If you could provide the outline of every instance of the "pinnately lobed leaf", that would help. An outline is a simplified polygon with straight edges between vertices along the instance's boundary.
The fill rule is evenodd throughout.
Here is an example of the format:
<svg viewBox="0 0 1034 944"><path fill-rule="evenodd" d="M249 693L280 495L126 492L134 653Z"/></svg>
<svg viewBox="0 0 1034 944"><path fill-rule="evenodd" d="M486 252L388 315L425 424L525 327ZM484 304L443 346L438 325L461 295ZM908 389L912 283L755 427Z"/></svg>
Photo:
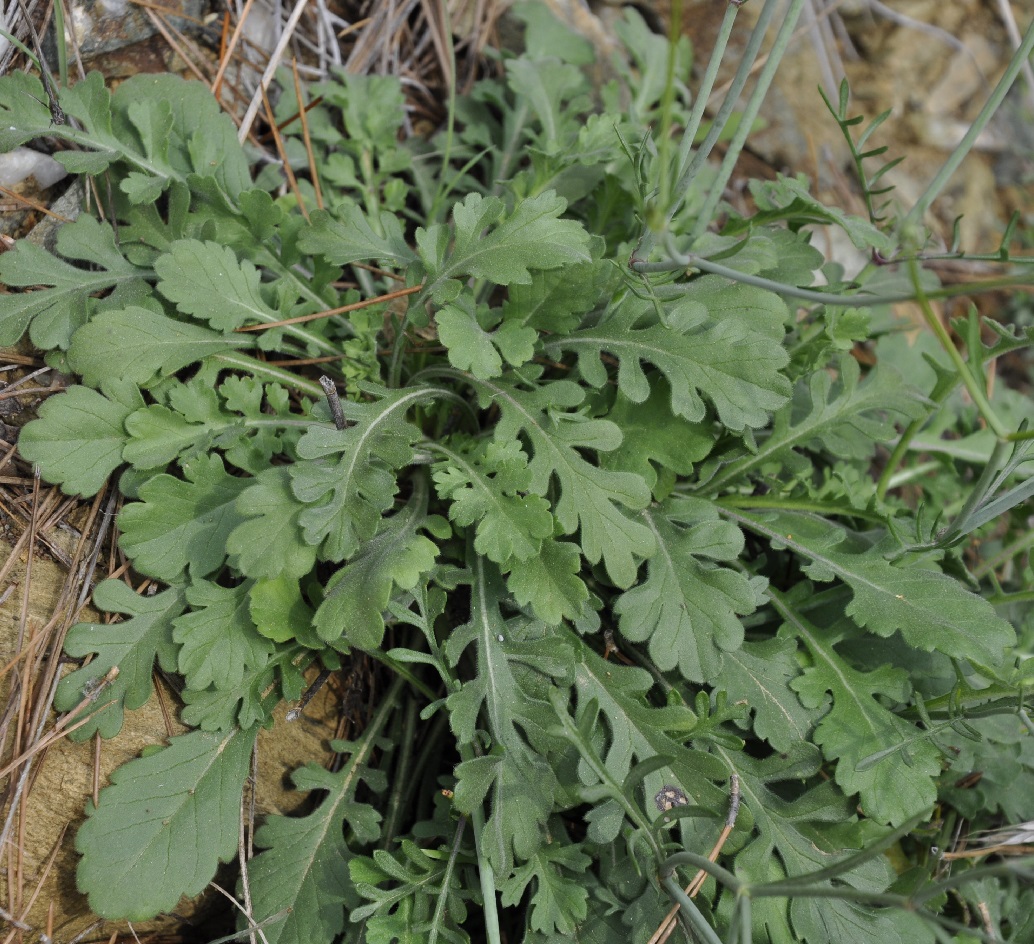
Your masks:
<svg viewBox="0 0 1034 944"><path fill-rule="evenodd" d="M1015 629L998 615L987 601L965 589L958 581L938 572L905 563L896 567L876 552L860 553L839 549L845 534L817 516L783 511L758 518L732 515L750 528L812 561L806 570L817 580L840 579L854 591L846 612L857 624L884 638L898 631L911 646L922 651L934 651L992 666L1000 664L1016 640Z"/></svg>
<svg viewBox="0 0 1034 944"><path fill-rule="evenodd" d="M61 679L55 695L55 707L60 711L70 711L83 703L76 717L91 715L91 719L72 733L73 740L83 740L97 732L103 737L114 737L122 727L124 707L132 710L143 706L152 693L152 677L156 657L164 671L175 671L176 651L172 637L172 622L186 606L181 589L170 588L151 596L141 596L120 580L107 580L98 585L93 596L94 605L108 612L126 614L130 619L116 623L77 623L69 630L65 647L68 654L74 657L94 656L89 663ZM107 676L116 667L119 673L112 679Z"/></svg>
<svg viewBox="0 0 1034 944"><path fill-rule="evenodd" d="M262 921L286 912L284 919L276 921L266 932L269 944L309 944L332 941L345 927L345 902L356 897L346 891L349 861L353 854L348 843L367 845L376 841L381 834L380 815L369 803L358 802L355 795L364 783L373 792L382 792L386 784L383 774L369 766L380 734L393 709L393 698L385 698L357 742L332 741L335 751L348 754L348 760L336 774L312 764L298 770L292 778L298 790L325 791L322 801L314 811L303 817L271 816L256 834L256 844L264 850L252 860L249 879L256 903L252 919Z"/></svg>

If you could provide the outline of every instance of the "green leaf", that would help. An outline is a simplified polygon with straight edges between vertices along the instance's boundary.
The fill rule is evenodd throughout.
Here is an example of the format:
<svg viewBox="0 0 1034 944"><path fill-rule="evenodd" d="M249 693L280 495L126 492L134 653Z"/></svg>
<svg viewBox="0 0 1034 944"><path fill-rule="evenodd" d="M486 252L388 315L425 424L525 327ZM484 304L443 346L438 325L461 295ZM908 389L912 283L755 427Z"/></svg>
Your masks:
<svg viewBox="0 0 1034 944"><path fill-rule="evenodd" d="M110 125L110 95L104 87L103 76L98 72L89 74L86 79L61 93L60 102L65 112L80 120L87 132L81 136L71 124L55 124L47 103L46 94L39 79L30 75L5 76L5 81L0 87L0 152L6 152L37 137L54 136L68 140L85 139L101 150L101 141L113 146L102 149L106 152L91 173L101 173L117 155L120 146L113 138Z"/></svg>
<svg viewBox="0 0 1034 944"><path fill-rule="evenodd" d="M469 370L479 379L489 379L501 373L504 359L513 366L519 366L532 358L537 334L533 329L521 325L515 320L504 321L494 332L483 329L480 322L492 317L486 307L475 313L473 299L464 293L454 303L443 306L435 315L439 338L448 349L450 364L462 370Z"/></svg>
<svg viewBox="0 0 1034 944"><path fill-rule="evenodd" d="M451 501L448 518L462 527L468 527L476 523L474 549L505 569L512 560L525 561L537 556L544 540L552 536L554 524L548 503L540 496L527 494L531 478L526 458L517 440L507 442L474 443L465 454L448 450L448 460L435 466L434 479L439 497Z"/></svg>
<svg viewBox="0 0 1034 944"><path fill-rule="evenodd" d="M94 692L112 669L117 667L118 675L105 685L97 700L106 705L85 725L72 734L73 740L85 740L95 732L106 738L114 737L121 729L124 707L132 710L143 706L152 694L151 680L156 655L163 670L174 671L176 667L176 649L172 637L172 622L186 607L181 590L169 589L152 596L141 596L120 580L106 580L97 586L93 595L94 606L105 611L130 615L130 619L117 623L77 623L68 632L64 651L73 657L95 656L89 664L65 676L58 685L54 707L59 711L69 711ZM97 706L92 699L75 717L80 718L96 710Z"/></svg>
<svg viewBox="0 0 1034 944"><path fill-rule="evenodd" d="M265 850L249 863L249 882L255 905L252 917L258 922L287 909L288 916L265 931L269 944L314 944L333 941L345 927L345 906L358 904L358 897L349 889L348 866L353 854L346 842L345 827L356 845L369 845L380 837L380 815L368 803L356 801L356 793L364 780L371 791L382 792L386 782L383 774L369 768L382 729L393 708L398 689L387 696L357 742L331 742L335 750L351 754L341 770L333 774L313 764L297 770L292 779L299 790L326 790L326 795L314 812L302 817L270 816L256 834L256 844Z"/></svg>
<svg viewBox="0 0 1034 944"><path fill-rule="evenodd" d="M560 270L535 270L529 283L511 285L503 309L505 319L542 331L566 333L578 326L583 315L591 311L606 294L616 290L613 266L606 262L595 260L589 262L566 265Z"/></svg>
<svg viewBox="0 0 1034 944"><path fill-rule="evenodd" d="M184 592L191 611L173 619L173 638L179 645L178 666L189 687L198 690L211 686L224 689L239 685L246 672L263 666L273 650L272 643L257 633L249 613L249 583L244 583L232 588L224 588L205 580L197 580Z"/></svg>
<svg viewBox="0 0 1034 944"><path fill-rule="evenodd" d="M676 321L683 306L689 310L696 310L702 307L710 320L719 323L730 321L737 322L752 333L760 334L774 341L782 343L788 326L792 324L790 311L785 300L773 292L714 275L703 275L680 287L675 306ZM762 266L759 271L794 284L799 284L785 273L785 245L772 248L772 260L775 270ZM808 274L822 262L820 254L805 270ZM734 267L741 255L737 254L726 263ZM814 255L815 249L807 246L806 253ZM751 240L746 246L753 247L757 241ZM795 246L800 240L794 239ZM785 236L786 231L778 231Z"/></svg>
<svg viewBox="0 0 1034 944"><path fill-rule="evenodd" d="M113 126L116 140L124 144L138 139L149 161L144 171L196 183L196 178L209 178L232 199L251 187L250 161L237 137L237 128L206 84L168 74L140 74L121 83L112 96ZM157 104L157 120L149 123L154 132L145 132L140 110L132 117L129 110L140 101ZM162 135L168 135L167 148L159 142ZM171 129L164 116L171 113ZM129 131L130 123L136 129L136 136ZM158 160L167 153L167 160Z"/></svg>
<svg viewBox="0 0 1034 944"><path fill-rule="evenodd" d="M811 468L811 461L799 452L807 449L821 455L831 455L843 462L868 460L878 444L892 439L897 434L890 416L895 414L906 420L917 420L927 413L927 401L918 390L907 385L893 369L877 367L859 384L860 368L854 357L842 356L831 367L818 370L797 383L792 400L774 416L770 433L752 453L723 467L711 487L715 488L778 462L793 473L803 474Z"/></svg>
<svg viewBox="0 0 1034 944"><path fill-rule="evenodd" d="M212 328L222 333L228 333L248 323L267 323L280 320L281 316L266 301L261 290L261 274L249 260L239 260L232 249L212 242L189 239L174 242L169 251L155 261L155 272L159 275L158 290L182 312L209 323Z"/></svg>
<svg viewBox="0 0 1034 944"><path fill-rule="evenodd" d="M313 546L319 545L321 556L328 560L341 561L355 554L361 544L376 533L383 513L392 507L396 488L395 471L412 460L412 443L419 437L419 430L404 419L410 409L435 397L436 391L421 388L390 391L378 390L375 402L350 402L345 406L351 426L343 430L314 423L299 440L296 451L302 459L319 461L298 462L290 467L291 488L296 499L309 505L298 517L306 541Z"/></svg>
<svg viewBox="0 0 1034 944"><path fill-rule="evenodd" d="M805 570L817 581L839 580L851 587L854 596L846 611L856 624L883 638L899 631L909 645L922 651L935 651L996 667L1016 641L1012 626L998 616L986 600L966 590L960 582L941 573L902 561L893 565L875 551L860 553L849 551L845 531L816 516L799 513L783 512L759 517L725 513L753 531L811 561Z"/></svg>
<svg viewBox="0 0 1034 944"><path fill-rule="evenodd" d="M524 24L526 54L538 59L553 58L583 66L591 65L596 59L596 49L587 38L558 19L550 8L541 4L519 4L511 11L514 18Z"/></svg>
<svg viewBox="0 0 1034 944"><path fill-rule="evenodd" d="M638 564L636 557L649 557L656 545L649 528L620 511L618 504L637 511L649 504L650 492L645 482L637 475L595 467L583 458L582 451L612 452L621 442L621 432L615 424L561 411L581 403L585 393L571 381L556 381L524 392L506 377L495 382L477 381L480 403L487 408L490 401L502 411L494 433L497 442L515 441L524 432L531 444L529 492L545 497L549 492L551 480L555 475L561 488L553 513L566 535L580 529L580 544L584 555L593 565L602 559L614 584L625 587L634 581Z"/></svg>
<svg viewBox="0 0 1034 944"><path fill-rule="evenodd" d="M475 557L470 622L452 631L444 651L452 664L457 665L466 647L475 644L476 673L446 700L452 728L460 744L474 743L480 715L495 747L491 755L465 761L457 767L456 806L468 814L490 794L491 809L478 842L499 875L508 874L515 858L526 861L545 841L544 826L553 808L557 779L546 759L529 745L523 732L545 727L541 704L533 711L534 702L522 695L522 685L564 673L571 651L558 638L523 641L519 621L504 621L499 609L502 592L501 580L493 565ZM523 679L518 669L527 665L530 677Z"/></svg>
<svg viewBox="0 0 1034 944"><path fill-rule="evenodd" d="M113 383L104 385L108 396L86 387L72 386L63 393L46 400L38 411L38 418L23 426L19 439L19 448L24 459L41 467L41 473L47 480L61 485L66 493L87 497L99 491L109 476L122 462L122 452L128 438L124 428L125 419L144 402L133 384Z"/></svg>
<svg viewBox="0 0 1034 944"><path fill-rule="evenodd" d="M344 199L333 211L315 210L310 215L310 225L299 233L298 246L302 252L321 255L333 264L344 265L360 261L376 261L385 265L403 268L415 261L416 255L407 244L397 217L386 211L382 212L379 219L381 233L377 232L361 209L351 199Z"/></svg>
<svg viewBox="0 0 1034 944"><path fill-rule="evenodd" d="M111 226L84 214L74 222L62 226L58 231L56 248L59 256L89 264L82 267L74 265L26 240L17 241L13 249L0 255L0 282L9 287L47 286L30 292L0 294L0 346L13 346L31 324L30 339L40 348L67 348L74 331L85 323L91 306L107 307L111 302L94 302L90 297L120 285L139 284L149 272L127 262L117 244Z"/></svg>
<svg viewBox="0 0 1034 944"><path fill-rule="evenodd" d="M582 875L593 862L576 844L565 844L555 841L538 850L531 858L516 868L510 877L503 882L501 889L501 903L505 906L519 904L530 885L534 884L529 903L528 923L533 931L571 935L586 917L588 893Z"/></svg>
<svg viewBox="0 0 1034 944"><path fill-rule="evenodd" d="M372 902L353 909L348 918L354 924L365 923L366 940L373 944L415 944L428 940L431 933L437 933L446 941L466 942L470 939L459 927L467 919L466 899L475 894L478 887L477 878L472 869L455 866L448 846L425 850L411 840L402 839L395 855L384 849L374 850L372 857L354 857L348 865L356 892ZM376 886L387 882L392 886L384 890Z"/></svg>
<svg viewBox="0 0 1034 944"><path fill-rule="evenodd" d="M606 739L600 752L604 764L615 781L624 782L634 764L661 758L667 761L670 777L667 782L673 781L700 805L716 809L724 800L723 793L710 781L726 779L728 771L723 764L704 752L690 749L687 744L697 726L697 718L685 704L671 704L659 707L650 703L649 694L654 685L654 678L647 670L606 660L568 629L567 638L575 646L574 689L576 700L576 721L583 722L586 712L593 710L594 731L604 733ZM583 763L578 771L584 782L591 783L597 779Z"/></svg>
<svg viewBox="0 0 1034 944"><path fill-rule="evenodd" d="M78 888L87 894L94 912L108 919L146 920L176 907L182 895L197 896L213 878L219 861L227 861L236 854L240 824L240 802L257 728L246 731L236 729L220 736L194 732L173 738L167 748L124 765L112 775L112 785L101 791L99 807L90 811L76 838L76 849L82 854L77 873Z"/></svg>
<svg viewBox="0 0 1034 944"><path fill-rule="evenodd" d="M621 427L623 438L617 450L600 455L600 462L604 467L638 474L654 491L662 475L670 482L674 475L686 476L692 472L695 465L706 457L714 445L716 433L711 423L692 423L672 414L670 388L662 377L651 378L651 390L646 402L636 403L619 392L606 418Z"/></svg>
<svg viewBox="0 0 1034 944"><path fill-rule="evenodd" d="M418 488L408 505L383 523L379 533L362 545L357 555L335 573L327 584L323 600L315 615L314 625L320 638L346 651L351 647L373 651L381 644L384 633L383 614L396 587L410 591L434 566L439 549L432 541L418 533L419 529L435 525L426 518L426 492Z"/></svg>
<svg viewBox="0 0 1034 944"><path fill-rule="evenodd" d="M747 703L754 715L752 731L778 751L788 752L794 745L807 742L819 714L813 705L806 708L796 693L794 683L801 675L796 646L790 639L768 639L757 642L745 642L738 650L723 653L722 674L712 681L712 686L726 692L730 701Z"/></svg>
<svg viewBox="0 0 1034 944"><path fill-rule="evenodd" d="M232 563L242 574L259 579L268 579L280 577L302 578L311 570L316 560L316 548L304 539L299 520L306 506L293 496L290 485L291 472L288 466L274 466L254 478L251 484L240 493L235 509L245 520L231 531L225 544Z"/></svg>
<svg viewBox="0 0 1034 944"><path fill-rule="evenodd" d="M186 366L210 355L252 346L245 336L225 335L199 326L174 320L149 309L133 306L121 310L100 312L90 323L75 332L69 351L69 362L89 386L96 386L108 377L116 377L142 384L152 379L157 372L166 377Z"/></svg>
<svg viewBox="0 0 1034 944"><path fill-rule="evenodd" d="M743 629L738 617L753 612L758 603L760 588L736 570L707 562L735 560L743 549L743 537L739 529L720 521L715 506L697 499L671 499L662 505L642 512L642 517L656 538L659 550L647 563L647 578L620 596L614 605L622 635L635 642L649 641L649 652L659 668L666 671L677 666L684 677L697 683L716 678L723 667L722 653L738 650L743 640Z"/></svg>
<svg viewBox="0 0 1034 944"><path fill-rule="evenodd" d="M174 581L188 568L192 577L204 577L216 571L226 559L226 541L229 534L244 519L236 508L236 500L249 483L247 479L233 477L226 473L219 455L197 457L182 464L183 478L162 474L147 481L139 490L140 501L125 505L119 516L120 546L133 561L135 568L143 574L168 582Z"/></svg>
<svg viewBox="0 0 1034 944"><path fill-rule="evenodd" d="M139 469L161 468L179 457L181 464L217 449L224 450L226 461L256 475L267 467L273 455L283 450L286 441L296 440L299 432L284 390L277 384L262 384L253 378L230 376L214 389L212 375L217 366L213 364L210 372L200 371L186 383L171 381L161 388L168 406L156 403L134 412L126 419L125 426L130 438L123 453L124 459ZM285 421L281 429L272 419L275 415Z"/></svg>
<svg viewBox="0 0 1034 944"><path fill-rule="evenodd" d="M844 637L844 631L819 629L790 608L779 607L788 618L780 632L798 637L811 653L812 663L792 685L809 708L825 708L828 703L827 692L832 696L832 705L820 720L812 738L827 759L836 763L836 781L848 795L858 794L861 808L871 820L896 826L933 805L936 798L935 779L941 771L941 754L936 745L916 727L894 713L887 705L908 703L913 691L905 670L887 665L869 673L856 670L833 648ZM877 754L881 759L861 765Z"/></svg>
<svg viewBox="0 0 1034 944"><path fill-rule="evenodd" d="M492 342L491 335L482 328L473 309L473 300L464 294L453 304L443 306L435 315L439 338L449 351L449 362L460 370L470 370L477 378L486 379L498 376L502 369L502 359Z"/></svg>
<svg viewBox="0 0 1034 944"><path fill-rule="evenodd" d="M1020 829L1019 825L1034 819L1034 740L1022 725L1016 723L1016 717L1010 713L983 718L966 717L966 725L980 736L978 741L951 730L944 733L943 740L948 748L951 767L943 773L940 796L968 819L977 820L988 814L1000 814L1004 822ZM966 776L979 771L980 776L976 783L965 781Z"/></svg>
<svg viewBox="0 0 1034 944"><path fill-rule="evenodd" d="M431 278L438 282L465 276L485 279L499 285L531 282L531 270L558 269L569 264L589 261L589 237L579 222L557 219L566 207L566 202L553 191L547 191L519 202L509 214L500 199L472 193L453 207L454 239L450 250L443 259L437 245L438 234L435 227L430 230L418 230L416 238L422 258Z"/></svg>
<svg viewBox="0 0 1034 944"><path fill-rule="evenodd" d="M648 362L662 372L670 384L672 412L694 423L705 417L704 396L713 404L723 425L737 431L747 426L758 428L767 424L770 413L787 403L791 390L789 381L779 372L790 360L780 341L763 335L736 320L706 321L706 310L693 301L674 306L668 317L672 328L657 323L637 328L637 323L654 312L652 308L632 298L596 326L549 338L543 347L547 354L560 360L562 350L577 353L580 372L587 382L599 388L608 381L608 373L600 358L603 353L619 359L618 389L633 402L641 403L649 397L650 383L641 365ZM700 322L698 311L705 316L704 322L682 325L681 316L693 311L693 322Z"/></svg>
<svg viewBox="0 0 1034 944"><path fill-rule="evenodd" d="M545 540L536 555L525 560L515 559L510 562L506 585L520 606L530 605L537 618L550 625L558 625L564 620L576 620L582 616L589 593L581 576L581 556L576 545L569 541Z"/></svg>
<svg viewBox="0 0 1034 944"><path fill-rule="evenodd" d="M107 93L101 72L91 72L85 79L60 92L61 107L79 123L54 124L39 80L25 76L0 83L0 153L38 137L55 137L92 152L60 151L62 163L73 173L99 174L118 160L135 170L123 192L138 200L150 199L174 180L185 183L192 175L211 178L224 193L234 196L250 185L249 163L236 137L235 127L205 84L172 75L135 75L120 84L114 95ZM144 177L156 177L156 185L146 185Z"/></svg>
<svg viewBox="0 0 1034 944"><path fill-rule="evenodd" d="M239 726L246 728L268 722L277 703L285 696L283 680L285 671L290 672L283 660L299 656L299 650L292 648L281 652L264 665L245 671L237 684L220 688L210 687L204 689L184 688L181 695L185 705L181 713L183 723L211 732L225 732ZM276 684L278 667L281 675L281 685Z"/></svg>
<svg viewBox="0 0 1034 944"><path fill-rule="evenodd" d="M804 219L813 224L831 223L839 226L847 235L856 247L863 250L876 249L886 254L892 254L897 248L894 237L884 233L867 220L846 213L838 208L826 206L809 193L807 176L801 174L791 178L780 174L775 181L753 180L749 185L759 212L750 220L753 225L772 219L793 218L796 222Z"/></svg>
<svg viewBox="0 0 1034 944"><path fill-rule="evenodd" d="M734 871L743 881L762 882L803 875L835 864L876 839L875 829L852 821L851 806L832 784L822 784L789 800L779 794L794 782L812 775L817 770L817 750L803 743L787 754L760 761L744 755L731 755L719 746L716 753L738 771L743 806L753 813L756 836L736 858ZM788 942L864 944L871 941L900 943L894 912L835 897L835 889L841 884L867 892L881 892L888 887L893 873L885 859L877 857L838 877L814 882L824 897L765 898L756 900L752 912L755 939ZM731 895L722 896L730 904Z"/></svg>
<svg viewBox="0 0 1034 944"><path fill-rule="evenodd" d="M284 576L255 582L249 595L250 616L260 635L277 642L285 642L296 637L306 645L322 648L322 641L315 638L312 631L314 611L303 598L298 582Z"/></svg>

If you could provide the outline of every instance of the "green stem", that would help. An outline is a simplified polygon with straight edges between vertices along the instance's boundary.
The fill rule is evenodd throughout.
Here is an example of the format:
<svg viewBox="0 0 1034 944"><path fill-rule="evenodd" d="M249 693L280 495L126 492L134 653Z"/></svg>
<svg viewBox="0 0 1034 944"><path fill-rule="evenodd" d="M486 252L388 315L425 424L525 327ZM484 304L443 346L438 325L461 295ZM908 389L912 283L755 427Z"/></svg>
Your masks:
<svg viewBox="0 0 1034 944"><path fill-rule="evenodd" d="M707 922L694 903L674 879L671 874L662 880L662 884L669 895L679 906L682 912L696 933L705 944L722 944L714 930Z"/></svg>
<svg viewBox="0 0 1034 944"><path fill-rule="evenodd" d="M444 924L445 913L449 900L449 891L452 878L457 863L468 818L462 815L456 826L454 840L452 844L437 900L427 944L436 944L439 936L439 929Z"/></svg>
<svg viewBox="0 0 1034 944"><path fill-rule="evenodd" d="M437 700L438 694L419 678L403 663L397 661L381 650L366 649L362 651L371 658L382 663L400 678L406 682L431 702Z"/></svg>
<svg viewBox="0 0 1034 944"><path fill-rule="evenodd" d="M970 882L974 882L984 878L1018 876L1029 877L1034 866L1034 857L1025 857L991 865L981 866L958 873L932 884L927 888L913 893L909 901L917 905L921 905L951 889Z"/></svg>
<svg viewBox="0 0 1034 944"><path fill-rule="evenodd" d="M868 307L907 302L916 300L915 292L895 295L871 295L863 294L847 295L828 293L794 286L741 272L693 253L683 255L669 249L669 258L659 262L632 262L631 269L642 274L692 268L723 276L738 282L771 291L782 296L823 304L847 307ZM992 291L1001 288L1032 285L1034 281L1028 276L1005 277L984 282L958 284L924 292L926 299L941 299Z"/></svg>
<svg viewBox="0 0 1034 944"><path fill-rule="evenodd" d="M502 939L496 897L494 870L491 864L483 852L481 838L484 832L485 822L483 806L478 804L472 812L472 816L480 882L483 901L483 912L486 936L488 944L502 944ZM474 754L468 745L465 750L461 748L461 756L464 760L471 759Z"/></svg>
<svg viewBox="0 0 1034 944"><path fill-rule="evenodd" d="M806 0L791 0L766 61L758 77L756 85L743 111L715 180L709 184L707 195L690 236L690 245L696 242L704 233L714 217L726 185L731 178L737 162L773 80L777 69L792 39L793 31ZM762 16L771 7L775 6L774 0L769 0L763 9ZM755 32L762 26L760 21Z"/></svg>
<svg viewBox="0 0 1034 944"><path fill-rule="evenodd" d="M987 601L994 606L1001 606L1009 604L1028 602L1034 601L1034 590L995 594L986 597ZM1030 538L1026 543L1030 544Z"/></svg>
<svg viewBox="0 0 1034 944"><path fill-rule="evenodd" d="M887 490L896 489L913 482L919 481L942 466L938 462L929 461L908 468L891 476L887 484ZM879 493L881 500L885 493Z"/></svg>
<svg viewBox="0 0 1034 944"><path fill-rule="evenodd" d="M328 307L326 300L313 290L311 286L290 267L286 266L267 248L261 252L261 265L281 278L290 281L300 294L324 310ZM337 344L299 325L285 325L282 329L286 334L307 345L311 345L330 354L340 355L341 351ZM335 316L337 323L345 325L355 333L350 323L340 316ZM271 319L271 322L279 319Z"/></svg>
<svg viewBox="0 0 1034 944"><path fill-rule="evenodd" d="M1020 45L1016 50L998 84L961 141L949 156L928 186L902 221L901 230L906 233L920 224L923 216L954 174L1002 103L1013 83L1034 51L1034 21L1028 27Z"/></svg>
<svg viewBox="0 0 1034 944"><path fill-rule="evenodd" d="M779 5L775 0L766 0L754 29L743 52L737 71L707 134L691 159L686 163L705 107L723 57L738 9L737 5L729 4L720 28L719 40L711 57L704 83L692 113L696 118L696 125L687 128L680 151L683 169L674 187L675 201L669 210L668 221L672 219L732 117L736 105L758 57L767 28Z"/></svg>
<svg viewBox="0 0 1034 944"><path fill-rule="evenodd" d="M380 842L381 849L390 849L394 843L402 816L404 792L410 782L412 757L417 735L416 729L417 713L416 702L408 697L405 706L400 735L396 742L400 746L398 759L393 770L393 784L386 808Z"/></svg>
<svg viewBox="0 0 1034 944"><path fill-rule="evenodd" d="M957 376L952 384L938 384L931 396L935 408L926 416L911 422L906 428L895 445L881 474L877 487L876 495L880 502L884 501L887 492L891 486L897 487L903 482L894 475L910 448L912 441L955 388L958 382ZM916 469L909 469L908 474L914 473ZM931 466L937 465L931 462Z"/></svg>
<svg viewBox="0 0 1034 944"><path fill-rule="evenodd" d="M61 88L68 88L69 83L68 66L68 53L65 38L66 34L65 29L64 4L63 0L55 0L53 7L53 25L59 80Z"/></svg>
<svg viewBox="0 0 1034 944"><path fill-rule="evenodd" d="M6 29L0 28L0 37L2 37L22 53L34 66L38 71L42 72L42 67L38 59L32 50Z"/></svg>
<svg viewBox="0 0 1034 944"><path fill-rule="evenodd" d="M662 879L673 876L677 867L681 865L689 865L706 872L726 887L737 894L743 891L753 891L752 887L745 884L732 873L720 866L705 856L692 852L684 851L672 855L663 862L659 872Z"/></svg>
<svg viewBox="0 0 1034 944"><path fill-rule="evenodd" d="M697 92L693 107L680 147L680 174L673 190L681 197L669 207L667 222L672 220L700 168L712 150L727 122L754 60L745 54L735 78L739 79L742 71L743 79L738 88L730 88L722 107L703 142L690 161L690 156L728 44L739 8L736 4L728 3L709 60L707 69Z"/></svg>
<svg viewBox="0 0 1034 944"><path fill-rule="evenodd" d="M936 540L939 545L948 546L957 537L966 532L971 517L980 505L993 491L993 481L1000 471L1005 454L1011 447L1005 442L997 441L989 458L976 483L971 489L961 509L947 528Z"/></svg>
<svg viewBox="0 0 1034 944"><path fill-rule="evenodd" d="M289 389L294 389L320 400L325 395L321 386L317 383L305 380L295 374L268 364L250 356L234 352L227 352L210 356L210 360L221 362L234 369L244 371L258 378L281 384Z"/></svg>
<svg viewBox="0 0 1034 944"><path fill-rule="evenodd" d="M512 132L505 143L495 167L495 178L491 193L498 196L504 189L517 153L523 130L528 118L529 108L522 100L512 115L511 120Z"/></svg>
<svg viewBox="0 0 1034 944"><path fill-rule="evenodd" d="M879 524L885 524L886 516L865 509L847 508L841 505L816 501L791 499L774 496L742 496L730 495L714 500L717 505L724 508L749 510L758 509L772 509L784 511L803 511L831 517L851 517Z"/></svg>
<svg viewBox="0 0 1034 944"><path fill-rule="evenodd" d="M1000 440L1009 436L1010 430L1001 422L986 396L983 384L978 381L959 352L945 328L930 306L929 299L933 294L925 292L922 286L917 263L913 260L909 265L914 291L914 298L919 307L925 322L938 340L947 355L954 365L962 381L984 419Z"/></svg>
<svg viewBox="0 0 1034 944"><path fill-rule="evenodd" d="M656 163L660 178L657 184L658 196L656 203L648 217L650 228L659 228L659 221L655 217L669 205L671 186L671 175L669 165L669 155L671 147L671 138L672 116L675 98L675 77L678 43L682 17L682 0L672 0L669 16L669 27L665 83L660 105L660 125L658 137L658 155Z"/></svg>
<svg viewBox="0 0 1034 944"><path fill-rule="evenodd" d="M611 799L615 800L623 809L627 817L647 839L657 860L661 855L661 849L651 828L651 824L636 804L631 801L620 783L616 781L607 767L599 758L593 745L584 740L581 732L566 709L554 702L554 710L571 743L576 746L581 757L581 762L590 768Z"/></svg>
<svg viewBox="0 0 1034 944"><path fill-rule="evenodd" d="M1019 539L1003 548L995 555L973 568L972 572L974 577L978 580L982 579L1000 566L1020 553L1034 546L1034 530L1024 532Z"/></svg>

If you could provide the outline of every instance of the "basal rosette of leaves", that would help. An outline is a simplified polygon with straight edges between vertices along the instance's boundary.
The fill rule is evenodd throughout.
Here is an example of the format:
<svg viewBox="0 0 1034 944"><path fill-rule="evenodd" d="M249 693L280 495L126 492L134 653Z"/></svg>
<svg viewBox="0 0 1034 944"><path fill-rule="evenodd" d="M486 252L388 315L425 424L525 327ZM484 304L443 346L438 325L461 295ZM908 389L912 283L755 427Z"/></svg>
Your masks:
<svg viewBox="0 0 1034 944"><path fill-rule="evenodd" d="M722 207L709 233L691 242L712 176L705 165L669 223L671 246L722 266L723 274L639 275L627 268L665 164L649 131L665 113L676 126L691 122L689 98L665 102L667 45L630 12L618 30L634 64L595 96L583 69L593 52L534 7L524 8L529 50L454 104L454 127L431 142L403 139L404 100L397 80L344 76L308 89L307 137L322 178L316 192L290 92L276 106L299 188L283 196L275 168L253 176L232 127L202 85L164 77L131 78L110 96L96 74L63 94L73 126L53 126L37 81L21 74L0 79L0 149L46 135L78 145L57 155L75 174L108 176L106 223L85 215L61 229L55 255L22 242L0 258L0 282L34 290L0 295L0 341L27 336L78 383L47 400L20 437L21 454L70 494L92 496L110 480L125 496L118 541L137 572L163 587L150 597L112 580L98 585L93 602L122 621L72 627L67 654L90 660L61 680L55 707L68 712L106 680L79 738L117 736L123 715L148 699L154 665L183 678L181 718L196 730L118 771L79 832L79 884L100 916L145 919L204 889L219 863L237 856L240 798L256 733L279 701L300 698L309 665L335 670L362 653L381 663L378 707L332 772L310 765L294 777L315 799L305 816L268 818L254 836L259 854L247 864L251 916L270 944L346 941L645 939L672 906L657 871L673 852L707 853L724 825L734 778L742 804L717 876L682 913L704 939L764 942L933 942L967 921L929 852L962 816L976 828L1034 816L1034 762L1021 721L1032 621L1021 587L1030 565L1004 570L968 548L975 533L1001 553L1020 538L1032 467L1023 451L986 438L945 353L891 351L889 297L937 292L929 278L870 268L849 281L810 244L808 224L838 224L864 249L893 250L887 231L814 201L799 178L755 184L756 218ZM994 890L999 926L1019 941L1030 928L1030 890L958 862ZM992 347L961 325L975 370L1032 340L1001 328ZM958 784L982 750L999 774L961 800ZM991 405L1017 430L1030 403L1021 393L998 389ZM320 370L343 392L343 428L323 399ZM406 288L373 308L304 319ZM662 811L653 797L673 786L688 802ZM894 461L902 482L880 480ZM683 886L697 866L676 866Z"/></svg>

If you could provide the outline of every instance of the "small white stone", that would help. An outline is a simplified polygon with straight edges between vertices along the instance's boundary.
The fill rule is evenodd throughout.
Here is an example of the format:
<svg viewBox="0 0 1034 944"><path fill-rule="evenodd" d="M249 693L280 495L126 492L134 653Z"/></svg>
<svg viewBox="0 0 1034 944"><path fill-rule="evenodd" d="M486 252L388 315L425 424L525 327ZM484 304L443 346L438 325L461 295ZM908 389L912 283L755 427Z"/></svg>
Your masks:
<svg viewBox="0 0 1034 944"><path fill-rule="evenodd" d="M45 188L50 186L67 175L67 170L50 156L21 146L0 156L0 185L11 188L29 176L34 176L40 187ZM12 126L11 131L17 130Z"/></svg>

